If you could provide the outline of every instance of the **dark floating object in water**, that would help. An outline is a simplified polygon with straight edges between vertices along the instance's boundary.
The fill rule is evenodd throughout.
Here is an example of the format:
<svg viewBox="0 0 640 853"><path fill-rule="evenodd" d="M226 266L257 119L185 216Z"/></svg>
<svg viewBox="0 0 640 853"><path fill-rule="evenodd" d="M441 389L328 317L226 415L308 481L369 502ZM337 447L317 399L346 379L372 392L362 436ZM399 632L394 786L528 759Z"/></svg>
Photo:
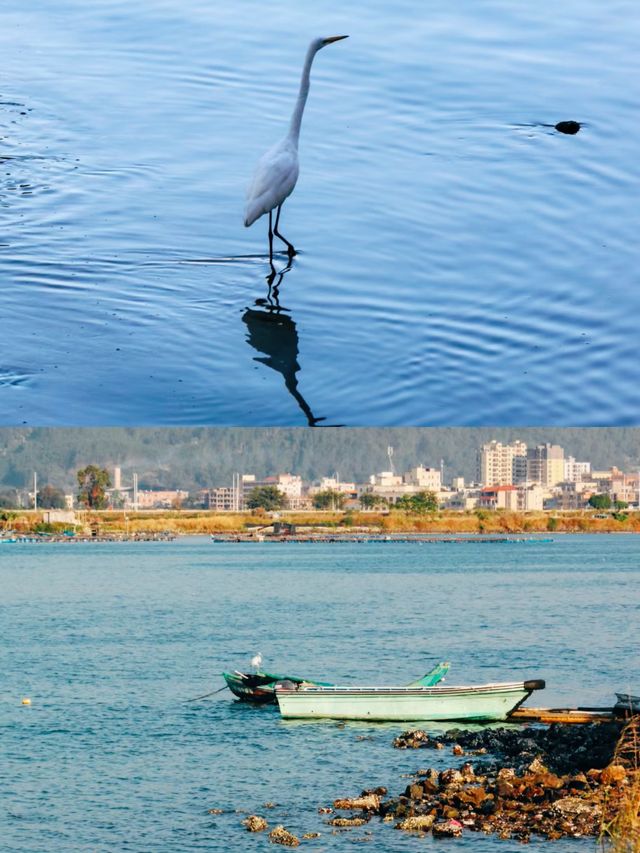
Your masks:
<svg viewBox="0 0 640 853"><path fill-rule="evenodd" d="M580 123L572 120L566 121L561 121L555 124L555 129L560 132L565 134L574 135L581 129Z"/></svg>

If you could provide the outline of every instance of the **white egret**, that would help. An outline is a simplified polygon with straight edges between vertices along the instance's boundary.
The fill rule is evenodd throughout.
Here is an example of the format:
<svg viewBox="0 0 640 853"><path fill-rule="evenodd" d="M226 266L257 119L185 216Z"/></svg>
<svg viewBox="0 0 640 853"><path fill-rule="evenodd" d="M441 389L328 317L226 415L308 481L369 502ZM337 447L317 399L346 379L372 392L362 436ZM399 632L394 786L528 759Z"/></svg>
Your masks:
<svg viewBox="0 0 640 853"><path fill-rule="evenodd" d="M250 664L253 669L257 672L261 666L263 660L261 652L259 652L251 658Z"/></svg>
<svg viewBox="0 0 640 853"><path fill-rule="evenodd" d="M296 253L294 247L278 230L279 220L283 203L293 191L299 174L298 146L302 117L309 90L311 65L317 52L327 45L348 37L343 35L314 39L310 44L305 58L298 95L287 135L263 155L259 161L254 176L247 193L247 197L244 222L245 227L249 227L264 214L269 213L269 245L271 262L273 255L273 233L287 245L289 257L293 257ZM272 226L273 209L276 209L275 227Z"/></svg>

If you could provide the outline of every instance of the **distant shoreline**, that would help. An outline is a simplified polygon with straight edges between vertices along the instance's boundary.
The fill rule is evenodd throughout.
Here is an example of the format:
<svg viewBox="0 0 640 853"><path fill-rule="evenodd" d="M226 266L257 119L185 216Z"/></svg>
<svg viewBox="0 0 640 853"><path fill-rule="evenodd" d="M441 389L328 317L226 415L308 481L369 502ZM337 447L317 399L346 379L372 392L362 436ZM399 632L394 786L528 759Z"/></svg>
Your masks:
<svg viewBox="0 0 640 853"><path fill-rule="evenodd" d="M24 545L29 544L58 544L62 545L95 544L170 543L179 540L205 540L214 545L243 544L251 545L264 544L268 545L283 544L293 545L318 544L342 544L363 545L372 544L391 545L395 544L416 545L473 545L490 544L535 545L550 544L562 536L593 535L640 535L637 531L574 531L546 536L539 534L508 535L500 536L481 534L471 534L455 537L423 534L384 536L357 536L341 533L329 535L251 537L244 534L225 534L221 535L193 533L156 536L132 535L87 536L43 535L28 534L15 537L0 536L0 544Z"/></svg>
<svg viewBox="0 0 640 853"><path fill-rule="evenodd" d="M129 512L108 510L96 512L82 511L60 521L45 511L4 511L0 525L0 538L89 541L122 540L132 541L167 540L184 536L207 536L244 541L281 540L285 541L352 540L357 538L380 539L401 537L418 541L427 537L460 537L464 539L545 536L581 533L640 533L640 512L592 512L584 511L515 513L499 511L439 512L418 514L395 511L389 513L369 512L306 512L282 511L278 513L252 512L217 512L197 510L169 510Z"/></svg>

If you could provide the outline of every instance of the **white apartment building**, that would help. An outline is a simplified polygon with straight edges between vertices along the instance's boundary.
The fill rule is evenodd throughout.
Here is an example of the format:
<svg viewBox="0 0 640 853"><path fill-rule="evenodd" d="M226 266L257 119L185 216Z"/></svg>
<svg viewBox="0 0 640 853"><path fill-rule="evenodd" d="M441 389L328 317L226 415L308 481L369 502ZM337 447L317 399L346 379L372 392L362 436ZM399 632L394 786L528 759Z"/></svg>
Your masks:
<svg viewBox="0 0 640 853"><path fill-rule="evenodd" d="M585 480L591 479L591 463L587 461L577 461L574 456L569 456L564 459L564 482L576 483Z"/></svg>
<svg viewBox="0 0 640 853"><path fill-rule="evenodd" d="M478 479L481 484L486 486L501 485L511 485L520 483L525 481L527 476L527 444L518 440L506 445L494 440L483 445L478 454Z"/></svg>

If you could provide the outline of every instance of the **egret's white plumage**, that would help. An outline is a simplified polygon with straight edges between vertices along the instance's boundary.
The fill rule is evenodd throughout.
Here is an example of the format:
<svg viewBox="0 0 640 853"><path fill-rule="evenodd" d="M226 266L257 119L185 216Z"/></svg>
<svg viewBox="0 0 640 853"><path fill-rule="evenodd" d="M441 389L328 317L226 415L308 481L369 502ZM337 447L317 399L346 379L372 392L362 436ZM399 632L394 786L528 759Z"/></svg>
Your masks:
<svg viewBox="0 0 640 853"><path fill-rule="evenodd" d="M287 244L290 255L295 253L293 246L278 231L278 223L281 206L294 189L299 175L298 146L302 116L309 91L311 66L316 53L328 44L346 38L346 35L315 39L311 42L307 51L302 73L297 101L292 115L288 133L283 139L271 148L260 158L252 181L248 189L245 210L244 224L247 228L263 215L269 213L270 217L269 229L270 247L270 256L272 253L272 233L276 234ZM271 212L277 208L275 230L271 230Z"/></svg>
<svg viewBox="0 0 640 853"><path fill-rule="evenodd" d="M263 660L261 652L258 652L255 656L251 658L250 664L256 671L259 670Z"/></svg>
<svg viewBox="0 0 640 853"><path fill-rule="evenodd" d="M283 203L293 190L297 181L299 170L297 146L287 136L264 154L259 161L252 181L248 190L244 224L247 228L263 215L271 211Z"/></svg>

